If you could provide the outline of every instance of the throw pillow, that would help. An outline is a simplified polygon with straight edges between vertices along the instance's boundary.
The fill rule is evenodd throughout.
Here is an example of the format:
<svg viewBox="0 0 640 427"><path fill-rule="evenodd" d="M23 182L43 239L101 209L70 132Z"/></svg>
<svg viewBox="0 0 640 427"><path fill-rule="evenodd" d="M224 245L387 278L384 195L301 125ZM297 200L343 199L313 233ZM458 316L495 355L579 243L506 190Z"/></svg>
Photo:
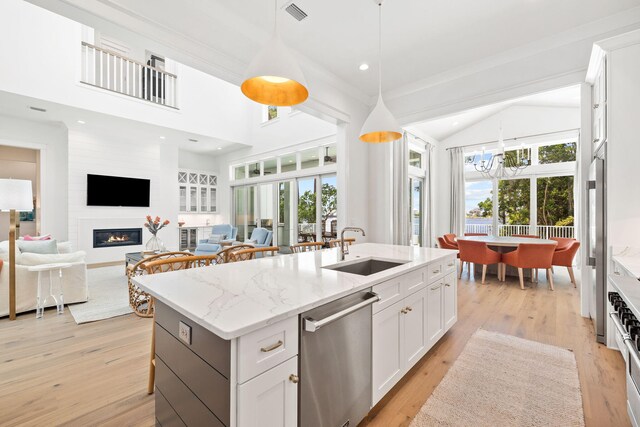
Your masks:
<svg viewBox="0 0 640 427"><path fill-rule="evenodd" d="M39 236L35 236L25 235L23 239L23 240L28 241L34 241L51 240L52 238L50 234L46 234L48 235Z"/></svg>
<svg viewBox="0 0 640 427"><path fill-rule="evenodd" d="M66 242L61 242L57 244L58 252L59 254L63 254L72 253L73 251L72 243L68 241Z"/></svg>
<svg viewBox="0 0 640 427"><path fill-rule="evenodd" d="M209 238L207 242L209 243L218 244L222 241L223 241L226 236L223 234L212 234Z"/></svg>
<svg viewBox="0 0 640 427"><path fill-rule="evenodd" d="M247 239L243 242L246 244L250 244L254 245L257 244L257 240L253 239L255 240L249 239Z"/></svg>
<svg viewBox="0 0 640 427"><path fill-rule="evenodd" d="M17 242L18 247L22 253L54 254L58 254L57 243L58 242L54 239L50 240L38 241L32 241L22 240Z"/></svg>

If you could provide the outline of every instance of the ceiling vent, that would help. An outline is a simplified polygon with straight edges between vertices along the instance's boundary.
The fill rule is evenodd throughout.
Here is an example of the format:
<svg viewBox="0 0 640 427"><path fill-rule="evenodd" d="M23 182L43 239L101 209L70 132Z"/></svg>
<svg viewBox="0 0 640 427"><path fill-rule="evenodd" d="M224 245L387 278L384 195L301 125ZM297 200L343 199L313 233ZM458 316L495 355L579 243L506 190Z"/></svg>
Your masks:
<svg viewBox="0 0 640 427"><path fill-rule="evenodd" d="M286 13L287 12L293 17L297 20L300 21L304 20L308 15L294 3L292 1L285 9Z"/></svg>
<svg viewBox="0 0 640 427"><path fill-rule="evenodd" d="M46 112L47 110L43 108L31 106L29 108L32 110L40 112Z"/></svg>

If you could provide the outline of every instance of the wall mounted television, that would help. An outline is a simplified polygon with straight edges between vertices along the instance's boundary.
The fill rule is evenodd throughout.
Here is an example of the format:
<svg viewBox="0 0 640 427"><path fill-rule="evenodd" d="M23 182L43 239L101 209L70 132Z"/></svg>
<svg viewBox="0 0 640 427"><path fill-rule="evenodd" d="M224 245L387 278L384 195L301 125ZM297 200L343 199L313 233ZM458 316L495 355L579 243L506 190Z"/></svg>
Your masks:
<svg viewBox="0 0 640 427"><path fill-rule="evenodd" d="M145 179L87 174L87 206L106 206L129 207L149 207L150 201L150 179Z"/></svg>

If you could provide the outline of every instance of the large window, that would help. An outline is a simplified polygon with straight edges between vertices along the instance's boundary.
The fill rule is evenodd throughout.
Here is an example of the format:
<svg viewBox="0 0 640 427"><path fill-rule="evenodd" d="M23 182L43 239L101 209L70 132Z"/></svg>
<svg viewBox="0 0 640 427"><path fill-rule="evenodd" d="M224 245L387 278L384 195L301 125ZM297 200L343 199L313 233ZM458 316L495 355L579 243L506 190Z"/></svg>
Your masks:
<svg viewBox="0 0 640 427"><path fill-rule="evenodd" d="M529 234L530 214L531 212L530 207L530 179L525 178L523 179L500 180L498 183L498 215L500 235L525 234Z"/></svg>
<svg viewBox="0 0 640 427"><path fill-rule="evenodd" d="M424 227L423 216L423 207L424 203L423 196L423 192L424 180L421 178L410 178L410 201L411 211L410 209L412 237L411 238L411 245L422 246L423 242L423 231Z"/></svg>
<svg viewBox="0 0 640 427"><path fill-rule="evenodd" d="M465 168L466 190L466 221L465 232L503 235L524 234L534 234L544 238L553 237L574 237L574 176L577 144L573 139L507 149L505 156L514 160L530 164L513 179L488 179L476 170L472 164L467 163ZM485 160L490 158L492 151L487 149ZM480 157L476 151L476 160ZM493 154L499 149L494 148ZM467 156L474 154L470 152Z"/></svg>
<svg viewBox="0 0 640 427"><path fill-rule="evenodd" d="M493 218L493 183L489 180L482 180L480 181L466 182L465 189L466 231L472 233L479 233L492 234Z"/></svg>

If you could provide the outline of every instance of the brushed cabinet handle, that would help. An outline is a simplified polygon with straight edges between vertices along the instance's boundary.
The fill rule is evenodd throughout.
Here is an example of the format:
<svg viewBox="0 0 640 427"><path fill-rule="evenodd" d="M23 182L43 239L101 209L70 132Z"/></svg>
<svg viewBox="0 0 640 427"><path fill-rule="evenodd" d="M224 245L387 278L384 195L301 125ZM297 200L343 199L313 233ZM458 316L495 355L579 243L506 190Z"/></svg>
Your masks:
<svg viewBox="0 0 640 427"><path fill-rule="evenodd" d="M296 384L299 383L299 377L297 375L293 374L292 373L289 377L289 379L292 383Z"/></svg>
<svg viewBox="0 0 640 427"><path fill-rule="evenodd" d="M406 309L407 308L402 308L400 312L403 314L407 314L408 313Z"/></svg>
<svg viewBox="0 0 640 427"><path fill-rule="evenodd" d="M446 266L451 267L455 265L456 264L452 262L453 263L450 263Z"/></svg>
<svg viewBox="0 0 640 427"><path fill-rule="evenodd" d="M438 274L440 272L439 268L438 270L433 270L432 273L434 274Z"/></svg>
<svg viewBox="0 0 640 427"><path fill-rule="evenodd" d="M408 306L404 309L408 312L411 312L412 310L412 308Z"/></svg>
<svg viewBox="0 0 640 427"><path fill-rule="evenodd" d="M450 287L452 285L448 283L445 284L446 287Z"/></svg>
<svg viewBox="0 0 640 427"><path fill-rule="evenodd" d="M599 108L599 104L594 104L593 107L593 109L598 109Z"/></svg>
<svg viewBox="0 0 640 427"><path fill-rule="evenodd" d="M272 351L278 348L283 345L283 341L281 340L278 341L278 342L266 347L262 347L260 350L265 353L268 352Z"/></svg>
<svg viewBox="0 0 640 427"><path fill-rule="evenodd" d="M593 141L593 143L595 143L599 142L599 138L595 138Z"/></svg>

